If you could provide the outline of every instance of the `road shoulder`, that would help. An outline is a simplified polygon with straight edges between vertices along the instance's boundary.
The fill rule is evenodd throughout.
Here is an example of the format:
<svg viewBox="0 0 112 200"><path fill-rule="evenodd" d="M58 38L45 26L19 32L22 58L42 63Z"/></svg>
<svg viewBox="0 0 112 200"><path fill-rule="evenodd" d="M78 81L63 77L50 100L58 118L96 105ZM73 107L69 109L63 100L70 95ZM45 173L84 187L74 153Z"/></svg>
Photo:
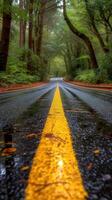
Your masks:
<svg viewBox="0 0 112 200"><path fill-rule="evenodd" d="M36 83L22 84L13 84L9 85L6 87L0 87L0 94L3 93L9 92L16 91L24 89L29 89L38 87L46 85L48 82L34 82Z"/></svg>
<svg viewBox="0 0 112 200"><path fill-rule="evenodd" d="M112 84L99 84L85 83L78 81L66 81L66 82L76 86L78 87L89 88L87 89L92 89L95 90L93 89L97 90L95 89L100 90L112 91Z"/></svg>

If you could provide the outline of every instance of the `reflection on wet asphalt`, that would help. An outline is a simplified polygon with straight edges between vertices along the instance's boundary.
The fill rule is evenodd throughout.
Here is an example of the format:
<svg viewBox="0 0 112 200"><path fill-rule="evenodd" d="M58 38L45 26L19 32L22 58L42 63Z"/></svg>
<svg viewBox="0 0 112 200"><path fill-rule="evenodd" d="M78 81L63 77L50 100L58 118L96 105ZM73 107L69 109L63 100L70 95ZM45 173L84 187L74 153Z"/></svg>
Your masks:
<svg viewBox="0 0 112 200"><path fill-rule="evenodd" d="M86 89L79 88L72 86L70 85L72 84L64 84L63 82L63 87L64 87L73 94L76 95L82 100L86 103L101 115L102 118L106 120L112 124L112 91L110 92L104 91L106 92L102 91L98 91Z"/></svg>
<svg viewBox="0 0 112 200"><path fill-rule="evenodd" d="M75 87L65 83L59 83L64 110L70 127L72 137L74 150L76 153L85 188L89 194L88 200L112 200L112 123L112 104L111 93L105 92L89 91L82 89L76 89ZM54 88L56 87L56 83L54 82L36 89L25 90L2 95L0 95L0 126L1 130L0 135L0 151L1 155L0 170L0 200L24 200L24 193L27 183L28 177L31 167L33 157L38 146L43 128L47 117L54 93Z"/></svg>
<svg viewBox="0 0 112 200"><path fill-rule="evenodd" d="M2 187L0 187L0 200L12 200L16 199L17 200L24 199L24 191L27 184L28 176L31 166L35 151L39 143L42 130L50 107L54 92L54 89L53 89L41 96L41 98L34 103L34 104L30 106L26 112L24 112L22 116L16 120L16 121L13 125L5 126L1 132L0 141L1 153L0 174L0 182Z"/></svg>
<svg viewBox="0 0 112 200"><path fill-rule="evenodd" d="M88 200L111 200L112 198L112 125L107 123L107 122L100 118L96 112L85 104L71 92L69 91L61 85L61 92L63 104L65 112L72 134L73 143L73 147L76 153L79 164L80 171L81 171L85 187L88 192L89 196Z"/></svg>
<svg viewBox="0 0 112 200"><path fill-rule="evenodd" d="M13 123L17 117L21 114L32 104L44 94L48 92L49 90L53 89L55 85L53 84L47 84L46 86L42 86L38 88L36 88L24 90L19 91L15 92L11 92L3 94L0 94L0 128L6 125L10 122L12 122Z"/></svg>

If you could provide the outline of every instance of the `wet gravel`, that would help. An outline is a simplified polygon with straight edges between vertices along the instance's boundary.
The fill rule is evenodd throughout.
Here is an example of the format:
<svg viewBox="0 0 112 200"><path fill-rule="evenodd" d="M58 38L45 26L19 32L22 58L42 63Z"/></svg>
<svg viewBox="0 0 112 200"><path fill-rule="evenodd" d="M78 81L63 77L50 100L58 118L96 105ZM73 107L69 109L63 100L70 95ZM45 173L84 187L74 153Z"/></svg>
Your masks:
<svg viewBox="0 0 112 200"><path fill-rule="evenodd" d="M88 192L89 195L88 200L111 200L112 198L112 125L108 123L104 120L91 108L86 104L79 99L78 97L68 90L60 85L61 87L61 93L65 112L72 134L73 143L73 147L77 157L80 169L85 187Z"/></svg>

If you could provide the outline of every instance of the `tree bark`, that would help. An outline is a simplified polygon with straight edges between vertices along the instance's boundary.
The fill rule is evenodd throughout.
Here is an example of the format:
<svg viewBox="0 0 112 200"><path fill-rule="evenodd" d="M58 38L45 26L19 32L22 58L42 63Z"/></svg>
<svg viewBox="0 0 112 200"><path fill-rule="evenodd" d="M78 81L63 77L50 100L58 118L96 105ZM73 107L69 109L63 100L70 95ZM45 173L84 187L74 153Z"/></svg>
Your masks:
<svg viewBox="0 0 112 200"><path fill-rule="evenodd" d="M20 19L20 33L19 44L20 48L21 48L25 47L25 43L26 35L25 37L26 33L26 21L24 19ZM25 1L24 0L20 0L20 5L19 5L21 10L25 9Z"/></svg>
<svg viewBox="0 0 112 200"><path fill-rule="evenodd" d="M96 69L97 67L98 69L98 65L95 54L92 44L88 36L87 36L83 33L80 32L71 22L67 15L66 8L66 2L67 1L63 0L63 12L64 18L71 31L81 39L83 40L87 47L89 51L90 57L91 58L92 68Z"/></svg>
<svg viewBox="0 0 112 200"><path fill-rule="evenodd" d="M33 49L33 8L34 0L30 0L29 5L29 36L28 41L29 45L29 49Z"/></svg>
<svg viewBox="0 0 112 200"><path fill-rule="evenodd" d="M6 71L7 62L8 58L9 44L10 39L11 23L12 15L11 17L11 12L12 0L4 0L3 3L3 17L2 32L1 37L0 52L0 71ZM7 7L8 9L7 13L5 9Z"/></svg>
<svg viewBox="0 0 112 200"><path fill-rule="evenodd" d="M99 41L101 47L104 53L108 53L109 52L109 48L106 46L100 33L97 28L95 23L94 16L89 8L88 1L89 0L85 0L86 9L88 13L89 17L91 21L92 26L95 34Z"/></svg>
<svg viewBox="0 0 112 200"><path fill-rule="evenodd" d="M93 21L93 25L92 25L96 36L97 36L98 39L101 47L104 53L107 54L109 51L109 49L105 44L102 37L101 36L97 28L96 27L95 23Z"/></svg>
<svg viewBox="0 0 112 200"><path fill-rule="evenodd" d="M36 51L37 55L39 55L40 57L42 48L42 42L43 32L44 18L45 10L46 0L44 0L41 2L40 9L38 19L38 32L37 36Z"/></svg>
<svg viewBox="0 0 112 200"><path fill-rule="evenodd" d="M33 49L33 8L34 0L29 0L29 31L28 40L28 44L29 50L34 50ZM29 51L27 57L28 57L27 68L30 73L32 72L32 63L31 52Z"/></svg>
<svg viewBox="0 0 112 200"><path fill-rule="evenodd" d="M20 40L19 44L20 48L21 48L25 47L26 39L26 22L22 22L21 20L20 25Z"/></svg>

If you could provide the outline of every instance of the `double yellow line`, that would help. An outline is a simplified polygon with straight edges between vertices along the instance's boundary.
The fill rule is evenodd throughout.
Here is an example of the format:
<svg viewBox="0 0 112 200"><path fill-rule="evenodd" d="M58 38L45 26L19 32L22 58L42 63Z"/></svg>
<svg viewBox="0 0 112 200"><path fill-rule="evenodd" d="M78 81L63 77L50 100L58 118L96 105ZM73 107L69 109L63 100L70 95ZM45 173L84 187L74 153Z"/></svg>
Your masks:
<svg viewBox="0 0 112 200"><path fill-rule="evenodd" d="M34 157L34 158L26 190L26 200L85 200L87 196L86 192L83 185L81 175L78 167L78 163L72 147L72 143L70 130L65 116L60 95L59 87L57 86L54 97L48 116L45 126L43 130L41 141Z"/></svg>

